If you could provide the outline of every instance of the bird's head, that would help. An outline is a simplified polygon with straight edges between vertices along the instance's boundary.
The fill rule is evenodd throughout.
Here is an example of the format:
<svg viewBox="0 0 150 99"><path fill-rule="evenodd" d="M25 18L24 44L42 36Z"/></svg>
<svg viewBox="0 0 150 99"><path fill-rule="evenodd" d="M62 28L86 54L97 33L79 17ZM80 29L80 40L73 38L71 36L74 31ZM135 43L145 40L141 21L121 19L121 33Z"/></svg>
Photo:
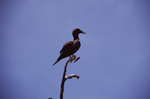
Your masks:
<svg viewBox="0 0 150 99"><path fill-rule="evenodd" d="M73 33L74 40L77 39L79 39L78 36L80 33L85 34L87 34L78 28L74 28L76 29L73 29L72 35Z"/></svg>
<svg viewBox="0 0 150 99"><path fill-rule="evenodd" d="M74 28L76 29L73 29L73 34L78 34L82 33L85 34L85 32L84 32L78 28Z"/></svg>

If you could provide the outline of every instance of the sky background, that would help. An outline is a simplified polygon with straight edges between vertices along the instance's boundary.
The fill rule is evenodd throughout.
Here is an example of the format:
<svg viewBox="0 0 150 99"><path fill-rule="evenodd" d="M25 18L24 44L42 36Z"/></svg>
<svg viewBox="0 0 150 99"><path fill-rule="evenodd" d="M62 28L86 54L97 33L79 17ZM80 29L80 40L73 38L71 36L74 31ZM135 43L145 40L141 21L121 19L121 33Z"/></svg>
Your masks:
<svg viewBox="0 0 150 99"><path fill-rule="evenodd" d="M72 34L73 28L79 28L87 33L86 35L80 35L81 46L76 55L82 57L75 64L73 63L69 64L67 70L67 75L72 74L76 74L80 76L79 80L75 79L67 80L65 84L64 99L150 99L150 5L150 0L1 0L0 3L0 99L47 99L52 96L55 99L59 99L60 87L64 65L68 58L62 60L53 67L50 66L55 62L64 43L73 39Z"/></svg>

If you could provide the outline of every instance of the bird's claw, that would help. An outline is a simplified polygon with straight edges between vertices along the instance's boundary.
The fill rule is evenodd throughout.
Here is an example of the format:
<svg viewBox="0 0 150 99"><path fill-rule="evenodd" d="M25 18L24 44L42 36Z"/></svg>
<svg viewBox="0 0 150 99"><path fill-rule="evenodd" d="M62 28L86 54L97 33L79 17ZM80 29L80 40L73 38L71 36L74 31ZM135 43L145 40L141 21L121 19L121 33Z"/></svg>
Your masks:
<svg viewBox="0 0 150 99"><path fill-rule="evenodd" d="M74 63L79 59L81 58L79 57L74 56L76 55L72 55L69 60L69 61L71 64L73 60L74 62Z"/></svg>

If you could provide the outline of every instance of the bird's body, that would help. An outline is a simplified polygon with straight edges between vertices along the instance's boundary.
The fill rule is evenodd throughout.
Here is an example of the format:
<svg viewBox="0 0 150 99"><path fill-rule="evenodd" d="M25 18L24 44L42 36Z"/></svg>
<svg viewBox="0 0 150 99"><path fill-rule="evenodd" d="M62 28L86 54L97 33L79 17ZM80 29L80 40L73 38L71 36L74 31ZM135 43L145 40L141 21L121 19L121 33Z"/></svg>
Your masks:
<svg viewBox="0 0 150 99"><path fill-rule="evenodd" d="M79 36L78 38L79 33L84 33L84 32L77 28L75 28L72 33L73 34L74 40L73 41L69 41L63 45L63 47L60 52L60 55L56 61L52 66L53 66L59 61L62 59L72 55L76 52L77 52L81 45L80 43Z"/></svg>

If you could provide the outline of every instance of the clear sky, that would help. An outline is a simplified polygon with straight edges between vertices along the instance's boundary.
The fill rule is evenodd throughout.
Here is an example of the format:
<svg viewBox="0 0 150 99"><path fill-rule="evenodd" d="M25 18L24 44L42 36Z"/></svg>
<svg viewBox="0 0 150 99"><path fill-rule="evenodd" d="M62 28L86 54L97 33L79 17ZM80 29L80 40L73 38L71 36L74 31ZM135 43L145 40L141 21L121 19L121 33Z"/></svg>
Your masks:
<svg viewBox="0 0 150 99"><path fill-rule="evenodd" d="M1 0L0 3L0 66L0 99L46 99L51 96L55 99L59 99L60 87L64 65L68 58L62 60L53 67L50 66L55 62L64 43L73 39L72 36L72 32L73 28L79 28L87 33L86 35L80 35L81 46L80 50L75 54L81 57L77 63L68 64L67 75L74 73L80 76L79 80L75 79L67 80L65 86L64 99L150 99L150 5L150 0Z"/></svg>

